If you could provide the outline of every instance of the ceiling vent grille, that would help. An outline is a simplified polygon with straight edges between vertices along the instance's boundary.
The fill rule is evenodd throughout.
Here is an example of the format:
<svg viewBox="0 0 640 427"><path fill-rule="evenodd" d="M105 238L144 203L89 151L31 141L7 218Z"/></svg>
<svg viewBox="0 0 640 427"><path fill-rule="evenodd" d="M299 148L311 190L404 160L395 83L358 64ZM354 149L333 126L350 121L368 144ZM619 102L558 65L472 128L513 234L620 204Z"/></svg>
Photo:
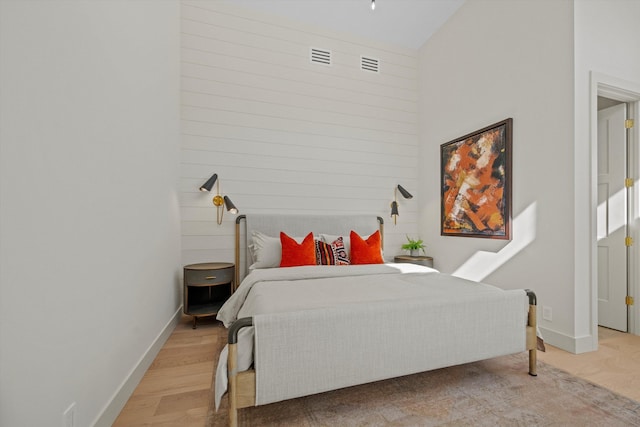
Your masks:
<svg viewBox="0 0 640 427"><path fill-rule="evenodd" d="M361 70L366 71L377 73L379 72L379 61L378 59L362 56L361 57Z"/></svg>
<svg viewBox="0 0 640 427"><path fill-rule="evenodd" d="M316 63L326 65L331 65L331 51L320 49L315 48L311 48L310 53L310 59L312 63Z"/></svg>

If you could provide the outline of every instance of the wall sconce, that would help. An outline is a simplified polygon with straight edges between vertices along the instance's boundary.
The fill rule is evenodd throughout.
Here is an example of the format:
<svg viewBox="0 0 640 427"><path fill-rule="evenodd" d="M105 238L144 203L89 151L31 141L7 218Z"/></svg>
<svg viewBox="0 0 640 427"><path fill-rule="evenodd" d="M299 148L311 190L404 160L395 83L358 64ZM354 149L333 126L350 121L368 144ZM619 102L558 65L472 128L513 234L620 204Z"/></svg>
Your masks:
<svg viewBox="0 0 640 427"><path fill-rule="evenodd" d="M398 211L397 194L398 190L404 198L407 199L411 199L413 196L405 189L400 185L396 185L398 186L394 189L394 200L391 204L391 216L394 220L394 224L398 223L397 222L397 216L399 215Z"/></svg>
<svg viewBox="0 0 640 427"><path fill-rule="evenodd" d="M224 210L223 208L225 205L227 210L232 214L237 214L238 210L228 196L221 196L219 189L219 182L217 174L214 173L200 188L200 191L205 192L210 192L212 189L214 184L216 184L216 194L213 198L212 201L217 210L217 222L219 226L222 222Z"/></svg>

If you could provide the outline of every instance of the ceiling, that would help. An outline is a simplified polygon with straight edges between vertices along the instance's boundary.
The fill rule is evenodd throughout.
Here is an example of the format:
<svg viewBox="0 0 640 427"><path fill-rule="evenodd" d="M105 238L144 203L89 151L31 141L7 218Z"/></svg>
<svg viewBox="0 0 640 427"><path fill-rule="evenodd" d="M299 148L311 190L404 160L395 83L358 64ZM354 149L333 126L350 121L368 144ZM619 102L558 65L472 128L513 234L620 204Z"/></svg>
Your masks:
<svg viewBox="0 0 640 427"><path fill-rule="evenodd" d="M280 16L338 31L349 33L369 39L413 49L421 47L428 38L438 30L451 15L463 4L465 0L375 0L376 10L371 10L371 0L229 0L234 4L259 10L263 12Z"/></svg>

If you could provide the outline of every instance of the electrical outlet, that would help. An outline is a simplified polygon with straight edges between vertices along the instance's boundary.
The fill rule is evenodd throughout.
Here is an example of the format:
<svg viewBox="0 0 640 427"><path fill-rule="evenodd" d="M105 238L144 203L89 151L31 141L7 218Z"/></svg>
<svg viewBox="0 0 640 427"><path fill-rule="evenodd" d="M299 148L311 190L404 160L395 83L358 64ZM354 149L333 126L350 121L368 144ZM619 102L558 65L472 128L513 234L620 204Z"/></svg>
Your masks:
<svg viewBox="0 0 640 427"><path fill-rule="evenodd" d="M552 321L552 308L547 306L543 306L543 319L548 321Z"/></svg>
<svg viewBox="0 0 640 427"><path fill-rule="evenodd" d="M74 401L64 412L63 414L62 427L75 427L76 409L76 404Z"/></svg>

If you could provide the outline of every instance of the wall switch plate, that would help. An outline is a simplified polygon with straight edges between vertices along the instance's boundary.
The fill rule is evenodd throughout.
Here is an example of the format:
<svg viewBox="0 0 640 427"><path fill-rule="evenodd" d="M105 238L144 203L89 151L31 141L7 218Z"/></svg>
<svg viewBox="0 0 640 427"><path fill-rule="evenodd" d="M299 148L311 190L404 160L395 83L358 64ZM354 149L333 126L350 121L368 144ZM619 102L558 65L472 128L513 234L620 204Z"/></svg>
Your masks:
<svg viewBox="0 0 640 427"><path fill-rule="evenodd" d="M62 427L75 427L75 420L76 404L74 401L64 412L63 414Z"/></svg>
<svg viewBox="0 0 640 427"><path fill-rule="evenodd" d="M552 321L552 308L547 306L543 306L543 316L542 314L543 319L548 321Z"/></svg>

